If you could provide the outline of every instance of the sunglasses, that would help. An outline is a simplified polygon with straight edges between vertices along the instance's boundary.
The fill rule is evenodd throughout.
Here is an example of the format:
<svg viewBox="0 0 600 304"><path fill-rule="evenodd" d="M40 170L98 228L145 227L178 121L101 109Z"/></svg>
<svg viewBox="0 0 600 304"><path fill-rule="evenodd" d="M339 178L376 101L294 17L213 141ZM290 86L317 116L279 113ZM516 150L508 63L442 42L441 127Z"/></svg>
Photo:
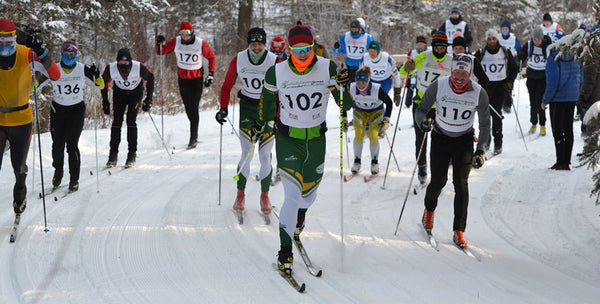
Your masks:
<svg viewBox="0 0 600 304"><path fill-rule="evenodd" d="M281 55L284 53L282 52L276 52L272 51L273 54L277 55Z"/></svg>
<svg viewBox="0 0 600 304"><path fill-rule="evenodd" d="M257 35L253 35L250 37L250 41L253 42L263 42L265 40L263 35L261 35L255 34Z"/></svg>
<svg viewBox="0 0 600 304"><path fill-rule="evenodd" d="M78 52L78 48L75 45L69 44L63 46L61 51L64 53L65 52L69 52L76 53Z"/></svg>
<svg viewBox="0 0 600 304"><path fill-rule="evenodd" d="M184 35L191 36L191 35L193 31L188 29L184 29L186 30L181 30L179 33L179 35L184 36Z"/></svg>
<svg viewBox="0 0 600 304"><path fill-rule="evenodd" d="M313 49L314 45L314 43L308 46L302 47L289 47L291 51L292 51L297 54L299 54L303 52L307 53L311 51Z"/></svg>
<svg viewBox="0 0 600 304"><path fill-rule="evenodd" d="M368 82L370 77L371 76L365 73L357 73L355 76L355 80L357 81L361 81Z"/></svg>

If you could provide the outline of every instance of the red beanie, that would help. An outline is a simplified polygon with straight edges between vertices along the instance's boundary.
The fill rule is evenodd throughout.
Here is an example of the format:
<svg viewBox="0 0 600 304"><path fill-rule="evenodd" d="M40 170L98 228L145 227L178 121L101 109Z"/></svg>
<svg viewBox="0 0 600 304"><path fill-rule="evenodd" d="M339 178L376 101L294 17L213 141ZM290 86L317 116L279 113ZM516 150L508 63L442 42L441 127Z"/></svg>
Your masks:
<svg viewBox="0 0 600 304"><path fill-rule="evenodd" d="M15 24L10 20L8 19L0 19L0 33L8 33L15 32L16 30Z"/></svg>
<svg viewBox="0 0 600 304"><path fill-rule="evenodd" d="M188 30L193 31L193 27L191 23L187 21L182 21L184 22L181 22L180 26L180 30Z"/></svg>
<svg viewBox="0 0 600 304"><path fill-rule="evenodd" d="M285 47L285 40L284 38L280 36L276 36L276 37L272 39L271 46L271 50L275 52L283 52Z"/></svg>
<svg viewBox="0 0 600 304"><path fill-rule="evenodd" d="M308 43L309 45L314 43L313 38L313 36L311 30L307 26L300 24L298 24L291 28L288 35L288 40L289 46L292 46L298 43Z"/></svg>

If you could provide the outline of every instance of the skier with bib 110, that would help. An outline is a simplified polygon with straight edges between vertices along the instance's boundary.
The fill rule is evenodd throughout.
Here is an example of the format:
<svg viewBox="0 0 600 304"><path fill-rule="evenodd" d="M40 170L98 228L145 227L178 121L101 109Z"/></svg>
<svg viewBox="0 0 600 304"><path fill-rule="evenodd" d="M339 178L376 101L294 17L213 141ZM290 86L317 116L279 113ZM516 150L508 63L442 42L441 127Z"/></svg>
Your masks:
<svg viewBox="0 0 600 304"><path fill-rule="evenodd" d="M414 74L416 69L417 81L416 86L417 92L413 99L414 104L412 110L414 118L415 113L420 106L421 99L424 93L431 84L440 77L449 75L452 56L447 54L448 44L446 35L443 31L439 31L433 34L431 43L432 49L419 54L413 59L409 59L400 69L400 75L405 76ZM418 178L421 185L424 186L427 179L427 141L418 125L414 123L415 141L415 157L418 161ZM428 109L430 118L435 118L435 104Z"/></svg>
<svg viewBox="0 0 600 304"><path fill-rule="evenodd" d="M113 122L111 128L111 133L109 159L106 165L108 168L116 166L118 156L119 146L121 139L121 129L125 113L127 110L127 132L128 152L125 167L131 167L135 165L137 148L137 129L136 118L140 104L144 112L149 111L151 107L154 88L154 75L146 65L138 61L133 60L129 48L123 48L118 51L117 57L117 61L111 63L106 66L102 76L105 86L101 91L103 100L103 110L106 115L110 115L110 105L108 97L108 86L114 79L113 90ZM146 98L142 100L144 92L144 87L143 82L145 82Z"/></svg>
<svg viewBox="0 0 600 304"><path fill-rule="evenodd" d="M351 82L353 82L356 71L359 67L364 55L367 51L368 44L374 40L373 36L365 32L358 20L352 20L350 24L350 31L342 34L338 41L335 42L333 51L334 55L340 55L345 57L344 61L346 64Z"/></svg>
<svg viewBox="0 0 600 304"><path fill-rule="evenodd" d="M274 143L274 131L272 126L267 126L260 132L255 132L255 121L259 119L259 103L262 91L266 71L278 61L277 56L265 48L267 39L265 30L257 27L249 30L247 36L248 48L238 53L231 61L221 89L220 100L220 109L216 115L216 121L222 124L226 121L231 90L237 78L241 78L241 89L238 93L240 100L240 117L239 122L241 153L241 157L238 164L239 178L237 182L237 195L234 202L233 209L240 214L245 210L245 189L250 170L250 163L254 153L254 144L258 141L258 151L261 167L259 173L259 177L261 181L261 189L260 204L263 214L268 215L271 211L271 206L268 195L272 176L271 153Z"/></svg>
<svg viewBox="0 0 600 304"><path fill-rule="evenodd" d="M180 25L180 29L179 36L173 38L161 46L165 39L161 34L157 38L156 54L165 55L175 51L177 62L177 67L178 81L181 98L185 108L186 114L190 122L190 137L187 149L192 149L196 147L198 134L199 116L198 109L204 87L209 87L214 81L214 73L216 66L216 58L207 41L206 41L195 36L193 27L191 23L187 21L183 21ZM208 76L203 80L204 73L203 60L204 58L208 60Z"/></svg>
<svg viewBox="0 0 600 304"><path fill-rule="evenodd" d="M326 143L326 120L329 95L332 94L336 101L340 99L340 93L336 87L336 78L339 86L343 86L343 110L349 110L353 102L352 97L348 91L349 81L348 72L343 70L336 76L337 66L333 61L314 55L314 40L310 29L303 25L296 25L289 30L288 39L291 54L289 60L276 64L267 71L259 107L259 128L271 128L276 125L276 146L277 164L281 173L285 196L280 212L279 234L280 238L280 249L278 255L278 267L281 272L291 274L293 265L292 238L298 238L304 227L306 212L316 199L317 190L323 178Z"/></svg>
<svg viewBox="0 0 600 304"><path fill-rule="evenodd" d="M33 122L33 112L29 102L29 94L32 87L32 75L38 71L53 80L58 80L60 76L59 68L48 55L48 50L43 45L43 40L36 35L29 35L24 39L27 46L17 43L17 30L15 24L10 19L0 19L0 166L3 158L7 142L10 148L10 157L15 179L13 191L13 207L15 215L19 218L25 209L27 192L26 179L28 169L26 162L31 138Z"/></svg>
<svg viewBox="0 0 600 304"><path fill-rule="evenodd" d="M452 7L451 10L449 19L448 19L440 26L438 30L443 32L447 35L448 51L447 49L448 54L452 55L452 43L455 32L460 31L465 39L467 44L467 50L471 45L473 40L471 32L468 25L462 18L460 10L458 7Z"/></svg>
<svg viewBox="0 0 600 304"><path fill-rule="evenodd" d="M355 137L353 147L355 157L353 166L351 167L352 174L358 174L361 166L361 157L365 132L368 125L368 136L370 145L371 163L371 174L375 175L379 174L378 154L379 154L379 133L384 132L388 129L392 110L392 101L381 84L370 81L372 72L369 66L363 66L357 72L355 76L355 82L351 84L349 90L354 99L354 103L353 108ZM345 127L344 132L348 132ZM385 114L384 111L384 103L385 105ZM344 118L345 123L347 118Z"/></svg>
<svg viewBox="0 0 600 304"><path fill-rule="evenodd" d="M71 193L79 189L80 164L81 165L78 143L84 124L86 106L84 102L83 93L86 80L100 89L104 89L104 82L96 65L88 66L76 61L78 54L78 45L75 39L69 39L62 44L61 51L60 71L61 75L60 79L51 81L53 89L53 98L50 115L50 122L52 141L52 150L53 166L55 170L52 182L54 191L60 186L63 176L64 156L65 144L68 155L69 173L70 177L68 189ZM40 87L46 84L42 83Z"/></svg>
<svg viewBox="0 0 600 304"><path fill-rule="evenodd" d="M467 209L469 200L468 179L472 167L479 168L484 164L484 155L489 134L489 111L488 96L485 90L478 84L470 80L473 64L473 57L463 54L453 56L451 68L451 75L438 78L427 90L423 96L419 109L415 113L415 122L423 132L431 131L431 180L427 188L424 200L425 208L422 219L423 226L427 231L433 229L434 219L434 212L438 204L438 198L448 179L448 168L452 165L452 178L455 192L454 201L453 241L457 246L466 247L467 243L464 237L467 219ZM475 114L477 114L479 125L479 140L474 154L473 151ZM428 116L428 109L435 103L436 116L434 120Z"/></svg>

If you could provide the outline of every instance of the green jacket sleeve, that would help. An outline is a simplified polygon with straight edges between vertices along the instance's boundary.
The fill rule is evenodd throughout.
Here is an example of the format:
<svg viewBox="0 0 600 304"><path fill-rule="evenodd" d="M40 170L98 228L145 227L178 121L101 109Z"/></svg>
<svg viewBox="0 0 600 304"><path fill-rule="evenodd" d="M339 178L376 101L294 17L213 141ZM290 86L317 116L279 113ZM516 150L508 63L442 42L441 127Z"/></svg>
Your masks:
<svg viewBox="0 0 600 304"><path fill-rule="evenodd" d="M259 103L259 119L258 124L264 125L266 122L274 120L277 114L278 102L278 90L276 84L276 79L275 66L271 66L267 71L265 75L265 79Z"/></svg>
<svg viewBox="0 0 600 304"><path fill-rule="evenodd" d="M336 84L337 66L335 62L331 59L329 68L330 74L330 80L329 87L332 94L337 105L343 108L343 110L347 111L351 109L353 104L353 98L348 90L344 90L343 95L343 101L340 97L340 92L337 87Z"/></svg>

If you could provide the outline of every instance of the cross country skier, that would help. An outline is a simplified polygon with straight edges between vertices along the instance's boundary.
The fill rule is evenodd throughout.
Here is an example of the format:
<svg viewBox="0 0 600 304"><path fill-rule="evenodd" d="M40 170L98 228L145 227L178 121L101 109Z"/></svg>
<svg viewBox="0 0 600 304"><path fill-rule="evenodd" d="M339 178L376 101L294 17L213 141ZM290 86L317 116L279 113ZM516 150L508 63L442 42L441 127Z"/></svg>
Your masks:
<svg viewBox="0 0 600 304"><path fill-rule="evenodd" d="M494 139L494 155L502 153L503 136L502 131L502 117L499 117L506 100L511 93L514 81L518 73L518 67L510 51L508 51L498 43L498 32L493 29L486 30L486 45L474 54L480 61L489 79L489 83L485 88L489 96L490 105L494 108L495 113L492 113L492 132Z"/></svg>
<svg viewBox="0 0 600 304"><path fill-rule="evenodd" d="M272 39L270 51L277 56L280 61L282 61L287 60L288 57L286 53L286 45L285 40L282 36L277 36Z"/></svg>
<svg viewBox="0 0 600 304"><path fill-rule="evenodd" d="M462 32L467 44L467 48L470 48L473 40L471 32L468 25L462 18L461 13L459 8L455 6L451 8L450 17L440 26L438 30L444 32L448 38L448 51L447 49L448 54L452 55L452 43L455 32L460 31Z"/></svg>
<svg viewBox="0 0 600 304"><path fill-rule="evenodd" d="M427 39L422 35L416 36L416 44L415 49L411 50L407 55L407 60L414 59L417 55L430 49L427 46ZM412 102L414 91L416 88L416 74L411 74L409 80L410 86L406 90L406 94L404 103L406 107L410 107L412 105L413 101ZM395 106L400 106L397 102Z"/></svg>
<svg viewBox="0 0 600 304"><path fill-rule="evenodd" d="M204 87L209 87L214 81L214 73L216 66L216 58L207 41L206 41L195 36L193 27L191 23L187 21L183 21L180 25L180 29L179 36L173 38L161 46L165 39L161 34L157 38L157 54L164 55L174 52L177 60L177 67L178 81L181 98L185 108L186 114L190 122L190 136L188 145L188 149L194 149L197 145L199 118L198 109ZM203 81L204 72L203 61L204 58L208 60L208 77Z"/></svg>
<svg viewBox="0 0 600 304"><path fill-rule="evenodd" d="M233 206L234 211L242 213L245 207L245 188L250 169L250 163L254 153L253 146L257 142L261 167L259 174L261 182L261 192L260 201L261 211L267 215L271 213L271 206L268 195L272 176L271 153L274 143L274 131L272 126L267 126L260 132L255 132L255 121L259 120L259 103L265 78L266 71L276 63L278 59L276 55L266 50L265 45L267 40L265 30L257 27L249 30L247 36L248 48L238 53L231 61L221 89L220 100L220 109L216 115L216 121L222 124L226 121L231 90L237 78L241 79L242 88L238 93L240 100L240 117L239 122L241 153L241 158L238 164L239 176L237 183L237 194Z"/></svg>
<svg viewBox="0 0 600 304"><path fill-rule="evenodd" d="M530 121L532 125L529 130L529 135L536 132L538 121L540 125L540 135L545 137L546 133L545 122L546 124L546 113L541 107L542 100L546 87L546 64L549 53L548 47L552 42L550 37L544 34L542 28L534 28L532 35L532 39L521 48L518 54L519 61L527 63L526 76L527 79L526 84L529 94L530 104Z"/></svg>
<svg viewBox="0 0 600 304"><path fill-rule="evenodd" d="M543 34L548 36L551 38L552 42L553 43L557 41L558 39L556 36L557 32L561 32L564 36L564 32L561 26L556 22L554 22L550 14L546 12L543 16L543 21L541 25L540 23L540 27L543 31Z"/></svg>
<svg viewBox="0 0 600 304"><path fill-rule="evenodd" d="M62 44L61 51L60 71L61 75L60 79L51 81L53 89L53 98L50 115L50 124L52 140L52 153L54 172L52 183L55 191L60 185L63 177L64 157L65 145L68 154L69 174L70 176L68 190L72 192L77 191L79 187L80 166L81 164L78 143L84 124L86 106L84 102L83 93L86 80L100 89L104 88L103 78L100 77L100 72L95 65L89 66L77 62L79 48L75 39L69 39Z"/></svg>
<svg viewBox="0 0 600 304"><path fill-rule="evenodd" d="M421 98L426 90L438 77L445 76L450 74L451 56L447 54L448 44L445 32L438 31L432 35L432 50L420 53L414 59L409 59L400 69L400 75L405 76L414 74L416 68L417 82L416 87L418 92L413 99L414 104L412 112L414 117L415 113L420 106ZM418 153L423 142L425 133L424 134L415 122L414 126L415 136L415 158L418 159L418 179L423 186L427 179L427 142L425 141L420 154ZM428 108L430 118L435 117L435 108Z"/></svg>
<svg viewBox="0 0 600 304"><path fill-rule="evenodd" d="M358 69L355 78L355 82L351 84L349 90L353 97L354 101L353 109L355 138L353 146L355 158L351 170L353 174L357 174L361 166L361 159L364 137L368 125L368 136L370 145L371 163L371 174L375 175L379 173L378 155L379 153L379 133L384 132L388 129L392 110L392 101L381 84L374 82L370 80L372 72L369 66L364 66ZM385 114L384 111L384 103L385 105ZM347 132L346 128L343 132Z"/></svg>
<svg viewBox="0 0 600 304"><path fill-rule="evenodd" d="M487 87L489 80L480 62L477 58L472 55L466 53L466 48L467 48L465 40L463 36L454 38L453 43L453 55L464 54L472 57L473 61L473 70L471 76L471 80L476 82L483 87Z"/></svg>
<svg viewBox="0 0 600 304"><path fill-rule="evenodd" d="M29 103L29 94L32 87L32 76L35 72L39 72L53 80L58 80L60 76L59 67L48 57L48 50L43 45L43 40L36 35L30 35L26 33L26 46L17 43L17 30L15 24L8 19L0 19L0 152L0 166L2 162L7 141L10 147L10 156L15 178L15 184L13 190L13 209L18 218L26 208L26 197L27 193L26 178L28 169L26 163L32 131L33 113Z"/></svg>
<svg viewBox="0 0 600 304"><path fill-rule="evenodd" d="M131 167L135 165L137 148L137 131L136 118L140 104L144 112L149 111L151 107L154 88L154 75L146 65L138 61L133 60L129 48L123 48L118 51L117 57L117 61L111 63L106 66L102 75L105 86L101 91L103 100L103 111L106 115L110 115L110 105L108 97L108 86L114 79L113 90L113 122L111 128L111 133L109 159L106 166L110 168L116 165L118 157L119 146L121 139L121 129L125 112L127 110L127 130L128 152L125 167ZM143 82L145 82L146 92L146 98L142 100L144 92L144 87Z"/></svg>
<svg viewBox="0 0 600 304"><path fill-rule="evenodd" d="M334 55L339 55L343 56L349 73L350 81L353 82L355 73L359 67L364 53L366 53L368 44L374 40L373 36L365 32L358 20L352 20L350 24L350 30L340 36L339 41L336 41L334 45Z"/></svg>
<svg viewBox="0 0 600 304"><path fill-rule="evenodd" d="M371 77L371 81L380 85L387 94L391 89L393 84L394 92L394 102L400 103L401 87L400 76L396 65L396 61L385 51L381 51L381 47L378 41L373 40L368 46L368 52L363 55L361 66L369 66L372 74Z"/></svg>
<svg viewBox="0 0 600 304"><path fill-rule="evenodd" d="M274 123L277 129L276 138L277 163L281 173L285 196L280 213L280 250L278 256L278 263L280 271L291 274L293 262L292 247L292 237L297 237L303 229L307 210L315 201L317 190L323 177L326 141L324 134L327 130L326 121L327 108L330 91L336 100L340 98L336 83L336 78L345 89L343 95L343 110L349 110L353 103L352 98L348 91L349 79L347 71L336 76L337 66L333 61L314 55L314 40L310 29L303 25L296 25L289 30L288 39L291 55L289 60L277 64L267 71L259 107L259 125L267 131Z"/></svg>
<svg viewBox="0 0 600 304"><path fill-rule="evenodd" d="M521 46L519 41L515 35L515 34L511 32L511 23L505 19L500 26L501 31L498 36L498 40L500 45L504 47L512 53L515 58Z"/></svg>
<svg viewBox="0 0 600 304"><path fill-rule="evenodd" d="M463 247L467 245L464 235L467 218L467 209L469 200L468 179L471 167L480 168L484 162L485 145L489 136L489 113L488 96L485 90L478 84L470 80L473 64L473 58L462 53L452 58L451 75L438 78L426 91L415 114L415 122L423 132L431 131L431 180L427 188L424 200L425 208L422 219L422 223L425 229L432 230L434 221L434 212L437 206L439 196L448 179L448 167L452 165L452 176L455 193L454 200L454 219L453 226L454 234L453 239L456 245ZM475 113L477 113L479 124L479 140L474 154L473 150ZM434 123L428 115L429 109L435 103L436 114Z"/></svg>

